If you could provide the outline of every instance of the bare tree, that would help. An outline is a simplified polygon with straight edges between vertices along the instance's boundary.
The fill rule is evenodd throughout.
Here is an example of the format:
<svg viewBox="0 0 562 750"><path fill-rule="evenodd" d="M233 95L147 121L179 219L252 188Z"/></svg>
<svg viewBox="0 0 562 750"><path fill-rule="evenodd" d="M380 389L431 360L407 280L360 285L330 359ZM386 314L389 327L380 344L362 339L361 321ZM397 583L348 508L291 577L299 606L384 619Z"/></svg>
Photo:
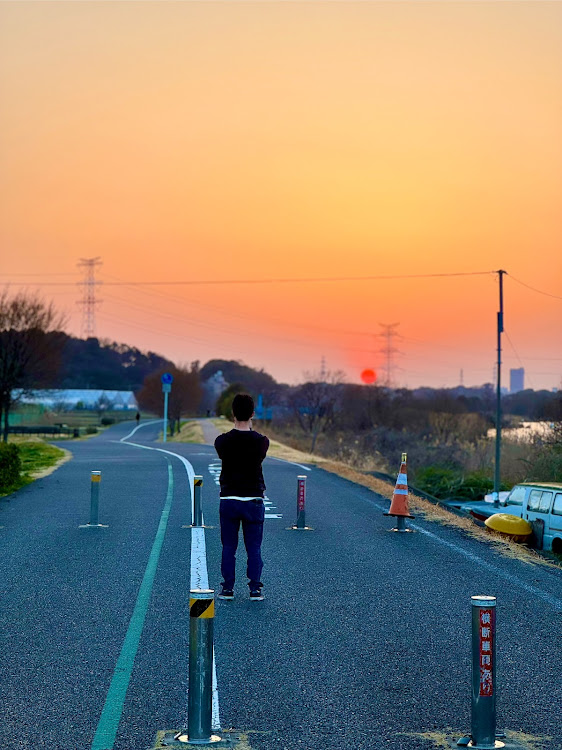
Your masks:
<svg viewBox="0 0 562 750"><path fill-rule="evenodd" d="M344 381L344 375L342 371L328 372L321 376L316 373L305 373L306 382L295 390L290 399L293 410L300 426L311 438L310 452L314 452L318 436L333 424L341 394L340 386Z"/></svg>
<svg viewBox="0 0 562 750"><path fill-rule="evenodd" d="M64 340L58 333L66 323L65 316L57 311L52 303L46 303L38 296L21 292L10 297L7 289L0 293L0 426L4 420L3 438L6 442L8 437L9 414L15 399L40 387L52 385L60 364L60 356Z"/></svg>
<svg viewBox="0 0 562 750"><path fill-rule="evenodd" d="M140 408L162 417L164 402L162 391L161 377L164 372L168 372L174 376L168 404L171 430L173 434L175 424L179 425L181 418L194 414L199 406L202 396L202 391L199 374L199 362L193 362L189 368L185 366L161 368L145 378L142 388L135 395Z"/></svg>

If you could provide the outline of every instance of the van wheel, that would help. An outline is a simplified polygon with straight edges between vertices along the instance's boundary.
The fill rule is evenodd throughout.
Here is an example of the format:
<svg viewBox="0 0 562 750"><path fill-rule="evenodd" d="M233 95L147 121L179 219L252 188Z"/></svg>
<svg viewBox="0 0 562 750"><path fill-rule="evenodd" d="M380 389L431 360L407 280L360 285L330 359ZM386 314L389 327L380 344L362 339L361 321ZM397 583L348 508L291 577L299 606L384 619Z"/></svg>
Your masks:
<svg viewBox="0 0 562 750"><path fill-rule="evenodd" d="M554 538L552 544L552 551L557 554L561 554L562 552L562 539L558 538Z"/></svg>

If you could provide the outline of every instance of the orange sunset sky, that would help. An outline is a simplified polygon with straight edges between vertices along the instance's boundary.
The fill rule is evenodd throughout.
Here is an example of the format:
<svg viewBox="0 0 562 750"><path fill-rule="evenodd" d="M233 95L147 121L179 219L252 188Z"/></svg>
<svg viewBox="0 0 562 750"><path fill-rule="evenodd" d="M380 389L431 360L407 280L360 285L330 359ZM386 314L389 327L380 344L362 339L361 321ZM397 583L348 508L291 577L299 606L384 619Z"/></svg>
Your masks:
<svg viewBox="0 0 562 750"><path fill-rule="evenodd" d="M69 315L68 333L82 334L78 259L100 257L96 335L158 352L178 363L215 358L239 359L291 384L302 380L304 371L319 371L323 356L328 370L344 370L352 383L367 366L385 376L383 325L397 323L391 374L395 386L456 386L491 382L494 376L499 269L506 269L503 384L509 385L509 368L525 366L527 388L560 388L562 370L562 2L356 2L228 1L176 2L47 2L0 2L0 285L39 291ZM374 276L428 276L385 280Z"/></svg>

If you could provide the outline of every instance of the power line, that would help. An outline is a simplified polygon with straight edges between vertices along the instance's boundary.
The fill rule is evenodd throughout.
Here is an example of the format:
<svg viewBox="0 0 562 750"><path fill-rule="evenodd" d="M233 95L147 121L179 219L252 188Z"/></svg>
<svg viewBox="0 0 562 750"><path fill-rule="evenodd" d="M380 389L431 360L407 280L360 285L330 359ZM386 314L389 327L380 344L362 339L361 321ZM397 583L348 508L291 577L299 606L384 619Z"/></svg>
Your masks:
<svg viewBox="0 0 562 750"><path fill-rule="evenodd" d="M79 275L77 272L54 272L50 273L15 273L11 274L12 276L23 277L40 277L42 278L48 276L48 277L55 276L73 276L75 277Z"/></svg>
<svg viewBox="0 0 562 750"><path fill-rule="evenodd" d="M143 281L126 281L104 282L105 286L172 286L219 285L266 284L317 283L352 282L380 280L396 280L426 278L442 278L466 276L487 275L498 273L495 271L483 271L477 272L444 273L430 274L388 275L371 276L339 277L278 278L250 279L198 280ZM70 285L74 282L45 282L36 284L33 286L65 286Z"/></svg>
<svg viewBox="0 0 562 750"><path fill-rule="evenodd" d="M518 283L523 286L533 291L542 295L550 297L555 299L562 300L562 297L546 292L537 289L521 281L510 274L507 274L510 278Z"/></svg>
<svg viewBox="0 0 562 750"><path fill-rule="evenodd" d="M244 320L250 320L255 322L255 314L246 314L227 308L210 305L198 301L194 303L188 298L176 296L156 290L142 289L134 290L146 295L180 303L184 308L186 304L210 311L225 314L230 318L234 317ZM290 327L333 334L355 336L373 336L372 331L365 331L334 328L297 322L291 322ZM396 334L397 338L404 341L413 342L425 345L431 342L406 337L400 334ZM286 327L288 321L275 318L268 317L267 324L275 324ZM438 347L457 351L462 347L441 344L431 344ZM128 285L128 283L117 277L103 273L103 278L110 278ZM162 313L151 310L151 314L163 315ZM192 322L194 321L181 315L182 319ZM112 296L106 294L109 299L120 299ZM125 300L120 300L126 304L133 305ZM369 351L366 349L354 349L358 351ZM167 316L177 319L173 314ZM105 287L109 283L103 281Z"/></svg>

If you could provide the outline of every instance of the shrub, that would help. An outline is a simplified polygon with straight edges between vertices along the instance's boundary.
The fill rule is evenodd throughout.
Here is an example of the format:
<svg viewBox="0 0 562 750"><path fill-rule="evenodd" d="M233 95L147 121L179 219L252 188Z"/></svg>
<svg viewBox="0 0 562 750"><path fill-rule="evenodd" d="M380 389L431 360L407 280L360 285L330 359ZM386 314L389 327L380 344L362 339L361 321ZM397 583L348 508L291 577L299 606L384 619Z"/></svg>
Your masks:
<svg viewBox="0 0 562 750"><path fill-rule="evenodd" d="M430 466L418 470L415 475L415 486L419 489L430 494L439 499L444 499L457 494L456 491L461 481L458 473L449 468L434 466Z"/></svg>
<svg viewBox="0 0 562 750"><path fill-rule="evenodd" d="M228 419L232 419L232 403L235 396L239 393L245 393L247 392L244 386L239 383L233 383L226 388L221 394L216 402L215 409L217 416L223 416Z"/></svg>
<svg viewBox="0 0 562 750"><path fill-rule="evenodd" d="M491 492L494 486L494 480L482 472L472 472L463 477L461 473L452 469L438 466L430 466L417 471L414 486L440 499L454 498L459 500L474 501L483 500L485 495ZM499 489L501 491L510 489L511 485L502 482Z"/></svg>
<svg viewBox="0 0 562 750"><path fill-rule="evenodd" d="M493 491L494 487L494 480L487 476L481 472L474 472L465 476L455 491L455 497L470 500L483 500L485 495ZM504 482L500 482L499 491L509 490L512 487Z"/></svg>
<svg viewBox="0 0 562 750"><path fill-rule="evenodd" d="M112 425L115 423L115 419L111 417L102 417L100 421L102 426L107 426Z"/></svg>
<svg viewBox="0 0 562 750"><path fill-rule="evenodd" d="M548 446L539 451L529 467L527 478L531 481L535 481L562 482L562 445L556 446Z"/></svg>
<svg viewBox="0 0 562 750"><path fill-rule="evenodd" d="M0 443L0 491L4 492L9 490L19 482L22 467L19 449L16 444Z"/></svg>
<svg viewBox="0 0 562 750"><path fill-rule="evenodd" d="M85 433L90 435L92 434L96 434L98 431L97 427L93 426L87 426L85 430Z"/></svg>

